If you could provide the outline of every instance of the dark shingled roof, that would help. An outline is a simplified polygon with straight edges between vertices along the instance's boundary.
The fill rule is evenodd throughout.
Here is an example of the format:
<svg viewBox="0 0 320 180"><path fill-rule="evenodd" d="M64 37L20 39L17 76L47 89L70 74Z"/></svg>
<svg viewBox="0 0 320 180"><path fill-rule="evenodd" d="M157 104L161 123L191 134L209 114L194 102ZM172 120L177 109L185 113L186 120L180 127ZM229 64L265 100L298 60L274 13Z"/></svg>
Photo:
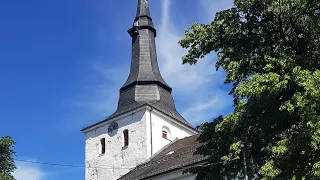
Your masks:
<svg viewBox="0 0 320 180"><path fill-rule="evenodd" d="M131 170L131 171L117 180L140 180L148 178L168 172L170 172L186 166L205 161L207 158L200 155L195 155L193 154L199 145L197 139L199 135L198 134L192 136L181 139L171 143L147 162L139 165L135 168Z"/></svg>
<svg viewBox="0 0 320 180"><path fill-rule="evenodd" d="M172 91L171 87L165 82L160 73L157 60L155 39L156 35L156 30L154 29L154 25L150 16L150 12L148 4L148 0L138 0L137 14L132 28L128 30L128 31L132 38L132 56L130 73L126 82L120 89L120 95L116 112L104 120L84 128L81 130L83 131L100 123L104 122L138 108L143 106L148 105L177 120L177 121L194 129L192 125L187 122L176 110L173 98L171 93Z"/></svg>

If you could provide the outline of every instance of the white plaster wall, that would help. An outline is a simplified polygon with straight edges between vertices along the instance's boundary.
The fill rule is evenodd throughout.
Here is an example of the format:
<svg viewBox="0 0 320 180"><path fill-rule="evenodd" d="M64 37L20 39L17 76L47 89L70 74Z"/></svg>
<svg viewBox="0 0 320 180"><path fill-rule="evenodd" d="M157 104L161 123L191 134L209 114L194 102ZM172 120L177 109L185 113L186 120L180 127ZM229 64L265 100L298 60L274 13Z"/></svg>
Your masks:
<svg viewBox="0 0 320 180"><path fill-rule="evenodd" d="M148 126L147 124L148 134L148 140L146 141L151 141L150 131L152 131L152 156L156 153L169 143L177 138L180 139L196 134L196 132L189 129L184 125L180 125L176 123L175 124L176 120L170 118L162 115L160 114L163 114L155 110L151 110L151 118L150 115L150 110L149 110L145 113L147 114L146 119ZM169 140L162 138L162 128L165 126L169 128L171 133L170 134ZM148 148L148 152L150 153L150 148ZM150 123L151 121L152 127L151 129Z"/></svg>
<svg viewBox="0 0 320 180"><path fill-rule="evenodd" d="M176 171L171 173L170 173L162 175L163 176L159 176L152 178L149 179L151 180L195 180L196 176L197 175L189 174L185 174L181 173L184 171Z"/></svg>
<svg viewBox="0 0 320 180"><path fill-rule="evenodd" d="M109 136L107 132L110 123L91 131L87 132L86 135L86 180L116 180L121 176L127 173L130 169L143 162L149 157L147 151L147 144L146 113L146 109L140 111L117 120L115 120L119 126L118 130L113 136ZM129 129L129 146L123 150L123 130ZM100 155L100 139L105 137L106 141L106 151L104 155Z"/></svg>

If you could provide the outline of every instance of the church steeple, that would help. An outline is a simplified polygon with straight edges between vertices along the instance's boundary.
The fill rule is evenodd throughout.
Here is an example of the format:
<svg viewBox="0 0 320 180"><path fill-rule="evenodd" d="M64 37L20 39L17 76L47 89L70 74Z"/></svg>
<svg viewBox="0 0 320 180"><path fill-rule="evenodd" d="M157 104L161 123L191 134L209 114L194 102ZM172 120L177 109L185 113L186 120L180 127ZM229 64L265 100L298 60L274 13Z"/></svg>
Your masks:
<svg viewBox="0 0 320 180"><path fill-rule="evenodd" d="M137 18L147 16L145 17L150 17L150 12L148 4L148 1L146 0L138 0L138 4L136 18L137 20Z"/></svg>
<svg viewBox="0 0 320 180"><path fill-rule="evenodd" d="M176 119L181 123L191 126L176 110L173 99L171 94L172 90L170 86L165 82L160 73L157 60L155 39L156 35L156 31L150 13L148 2L148 0L138 0L137 13L132 27L128 31L132 39L132 55L130 73L128 78L124 85L120 89L120 94L117 111L112 115L108 119L127 112L144 105L148 105Z"/></svg>
<svg viewBox="0 0 320 180"><path fill-rule="evenodd" d="M121 91L132 84L142 83L146 84L156 84L162 87L171 92L172 89L168 86L161 76L159 71L156 53L156 47L155 43L156 31L151 17L149 8L147 0L138 0L137 14L134 20L133 27L128 30L128 32L132 38L132 60L130 72L129 76L125 84L121 89Z"/></svg>
<svg viewBox="0 0 320 180"><path fill-rule="evenodd" d="M157 60L155 39L156 35L156 30L152 21L147 0L138 0L137 14L134 19L133 26L128 31L132 39L132 51L130 73L127 80L120 89L120 94L116 111L109 117L84 128L80 130L86 134L85 151L86 180L99 179L117 180L122 176L127 173L137 165L145 162L173 140L198 133L176 110L173 98L171 94L172 90L170 86L165 82L160 73ZM117 168L101 170L92 167L101 166L107 164L111 167L121 167L126 166L126 169ZM109 96L114 96L114 94L109 94Z"/></svg>

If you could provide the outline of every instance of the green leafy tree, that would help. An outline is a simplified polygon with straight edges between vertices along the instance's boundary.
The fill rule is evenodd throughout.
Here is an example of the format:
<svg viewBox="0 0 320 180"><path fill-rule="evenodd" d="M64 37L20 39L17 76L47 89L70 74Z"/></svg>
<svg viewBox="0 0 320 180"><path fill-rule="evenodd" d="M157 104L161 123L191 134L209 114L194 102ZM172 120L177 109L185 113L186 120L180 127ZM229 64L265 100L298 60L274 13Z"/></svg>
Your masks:
<svg viewBox="0 0 320 180"><path fill-rule="evenodd" d="M320 8L320 0L235 0L232 8L217 13L213 22L209 24L194 24L186 31L185 36L179 43L184 48L188 49L188 53L183 57L183 63L195 64L200 59L212 52L216 52L218 56L217 69L222 68L226 72L225 83L233 85L230 93L234 98L234 112L224 117L220 116L212 122L203 124L201 128L202 132L198 140L202 145L196 153L209 156L208 165L189 170L198 174L196 179L219 179L239 177L243 179L244 175L242 153L245 153L249 179L255 178L268 180L307 179L305 180L320 179L320 40L320 17L315 10ZM214 164L222 161L223 163Z"/></svg>
<svg viewBox="0 0 320 180"><path fill-rule="evenodd" d="M12 149L15 144L15 142L10 138L12 137L5 136L0 139L0 180L14 180L14 176L13 178L12 173L15 169L14 160L15 153Z"/></svg>

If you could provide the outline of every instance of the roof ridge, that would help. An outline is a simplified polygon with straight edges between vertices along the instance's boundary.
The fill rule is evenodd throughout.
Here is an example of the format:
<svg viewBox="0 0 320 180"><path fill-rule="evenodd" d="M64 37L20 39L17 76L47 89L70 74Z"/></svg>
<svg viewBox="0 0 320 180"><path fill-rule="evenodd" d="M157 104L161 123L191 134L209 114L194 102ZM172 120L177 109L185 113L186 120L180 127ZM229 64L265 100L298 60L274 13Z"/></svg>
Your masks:
<svg viewBox="0 0 320 180"><path fill-rule="evenodd" d="M135 169L142 169L148 167L152 165L161 163L162 162L167 161L167 160L176 158L181 156L182 155L187 154L191 152L195 152L197 148L194 149L185 151L184 151L180 153L176 154L178 155L173 155L173 154L168 156L166 155L162 158L160 158L160 159L156 161L152 161L152 158L150 161L143 164L137 166Z"/></svg>
<svg viewBox="0 0 320 180"><path fill-rule="evenodd" d="M180 164L175 166L173 166L169 168L158 171L144 175L140 176L139 175L136 179L138 180L152 176L159 174L163 172L169 171L170 170L177 169L177 168L186 166L192 164L197 163L201 161L204 161L208 159L208 157L203 157L201 158L197 158L199 159L189 161L185 163Z"/></svg>

